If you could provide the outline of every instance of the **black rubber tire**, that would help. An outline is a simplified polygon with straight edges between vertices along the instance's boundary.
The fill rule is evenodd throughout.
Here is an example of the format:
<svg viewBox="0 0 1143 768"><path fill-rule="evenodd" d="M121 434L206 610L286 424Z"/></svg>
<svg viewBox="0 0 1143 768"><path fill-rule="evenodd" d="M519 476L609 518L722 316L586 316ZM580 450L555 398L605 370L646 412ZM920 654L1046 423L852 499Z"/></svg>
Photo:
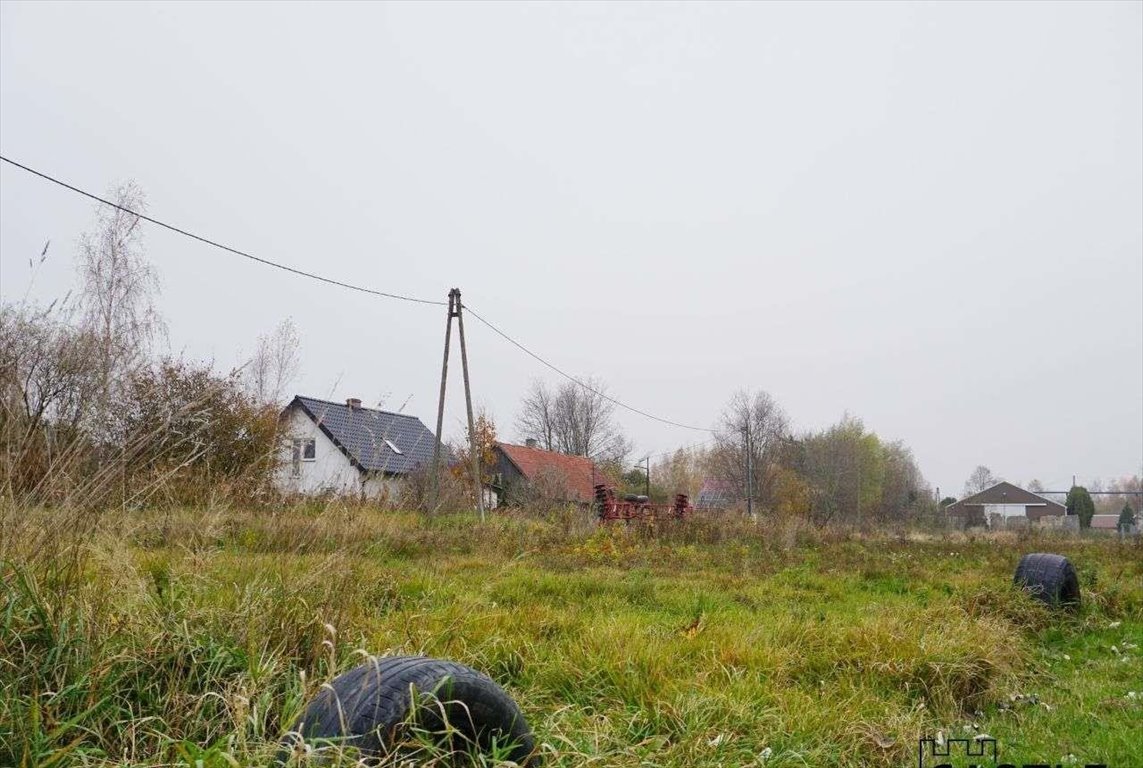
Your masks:
<svg viewBox="0 0 1143 768"><path fill-rule="evenodd" d="M492 679L471 668L454 662L418 656L376 657L336 678L309 703L293 730L308 741L328 740L357 749L364 756L380 756L392 743L398 729L409 718L414 689L418 694L434 694L443 707L449 725L461 732L467 740L486 750L495 738L498 744L515 744L509 758L522 766L540 766L532 734L518 706ZM426 706L418 715L418 725L431 733L443 730L440 707Z"/></svg>
<svg viewBox="0 0 1143 768"><path fill-rule="evenodd" d="M1071 563L1063 556L1045 553L1035 553L1022 556L1015 573L1014 583L1027 591L1035 598L1053 607L1068 606L1077 606L1080 602L1080 590L1077 574Z"/></svg>

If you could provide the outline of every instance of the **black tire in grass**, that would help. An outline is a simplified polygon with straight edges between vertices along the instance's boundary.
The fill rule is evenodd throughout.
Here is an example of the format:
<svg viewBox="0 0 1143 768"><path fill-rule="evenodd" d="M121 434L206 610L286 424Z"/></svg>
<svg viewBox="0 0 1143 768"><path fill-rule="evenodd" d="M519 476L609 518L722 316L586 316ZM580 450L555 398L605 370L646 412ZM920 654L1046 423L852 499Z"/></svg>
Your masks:
<svg viewBox="0 0 1143 768"><path fill-rule="evenodd" d="M1053 607L1078 605L1080 601L1080 592L1077 574L1071 563L1063 556L1045 553L1034 553L1022 556L1015 573L1014 583L1027 591L1035 598Z"/></svg>
<svg viewBox="0 0 1143 768"><path fill-rule="evenodd" d="M416 656L384 657L376 657L334 679L307 706L294 730L309 743L327 742L357 749L364 756L379 756L392 746L402 724L408 722L415 699L423 704L415 713L416 727L426 734L444 734L445 722L463 736L445 747L461 750L477 745L479 750L486 752L494 745L513 745L508 753L499 755L524 766L540 765L531 732L518 706L493 680L473 669L455 662Z"/></svg>

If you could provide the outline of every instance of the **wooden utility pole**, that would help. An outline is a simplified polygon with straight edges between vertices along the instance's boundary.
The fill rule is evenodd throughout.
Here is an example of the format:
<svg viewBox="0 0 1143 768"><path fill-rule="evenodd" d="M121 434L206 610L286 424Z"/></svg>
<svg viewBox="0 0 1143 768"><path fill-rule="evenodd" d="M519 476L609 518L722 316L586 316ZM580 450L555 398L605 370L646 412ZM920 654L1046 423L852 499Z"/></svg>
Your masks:
<svg viewBox="0 0 1143 768"><path fill-rule="evenodd" d="M754 474L753 459L753 446L751 436L751 426L750 421L753 415L748 412L746 423L745 433L746 443L746 496L748 516L753 520L755 516L753 508Z"/></svg>
<svg viewBox="0 0 1143 768"><path fill-rule="evenodd" d="M460 289L452 288L448 296L449 300L443 358L432 471L433 504L439 502L440 459L442 450L442 435L452 323L453 317L457 319L461 347L463 379L465 394L473 480L476 491L477 505L482 522L485 518L483 499L483 489L480 476L479 449L475 431L463 320Z"/></svg>
<svg viewBox="0 0 1143 768"><path fill-rule="evenodd" d="M452 288L448 295L449 299L446 326L437 418L432 469L432 498L434 506L439 500L439 479L444 409L451 335L451 327L454 314L454 297L456 290Z"/></svg>
<svg viewBox="0 0 1143 768"><path fill-rule="evenodd" d="M476 490L478 511L482 522L486 519L483 500L483 490L480 471L480 448L475 428L466 347L463 318L463 305L461 301L461 293L459 289L452 289L455 294L456 314L461 349L463 378L466 404L468 429L470 440L470 450L472 461L473 482Z"/></svg>

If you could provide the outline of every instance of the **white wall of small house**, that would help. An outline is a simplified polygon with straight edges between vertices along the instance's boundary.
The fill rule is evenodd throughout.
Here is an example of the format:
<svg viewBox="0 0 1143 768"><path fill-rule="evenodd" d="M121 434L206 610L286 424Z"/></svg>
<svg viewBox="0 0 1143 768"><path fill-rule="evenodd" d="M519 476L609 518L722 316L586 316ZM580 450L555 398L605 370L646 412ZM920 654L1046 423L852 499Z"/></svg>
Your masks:
<svg viewBox="0 0 1143 768"><path fill-rule="evenodd" d="M289 410L283 426L287 438L282 459L276 474L276 483L280 491L287 493L316 494L323 492L358 494L362 492L361 474L341 451L301 409L296 407ZM292 458L292 439L313 439L315 443L315 456L313 460L301 460L299 476L295 476Z"/></svg>
<svg viewBox="0 0 1143 768"><path fill-rule="evenodd" d="M1027 512L1027 506L1022 503L1018 504L988 504L984 505L984 513L987 519L991 519L991 515L999 515L1004 518L1022 516L1026 516Z"/></svg>

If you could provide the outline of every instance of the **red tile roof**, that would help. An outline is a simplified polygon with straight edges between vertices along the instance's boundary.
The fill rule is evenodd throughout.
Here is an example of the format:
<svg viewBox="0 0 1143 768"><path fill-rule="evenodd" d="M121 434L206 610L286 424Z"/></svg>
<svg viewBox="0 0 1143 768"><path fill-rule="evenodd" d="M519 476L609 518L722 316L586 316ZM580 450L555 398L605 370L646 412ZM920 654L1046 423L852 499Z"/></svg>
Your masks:
<svg viewBox="0 0 1143 768"><path fill-rule="evenodd" d="M1091 529L1113 530L1117 530L1119 518L1119 514L1095 514L1091 520Z"/></svg>
<svg viewBox="0 0 1143 768"><path fill-rule="evenodd" d="M530 480L549 471L563 478L568 490L568 500L587 503L592 501L594 494L594 484L606 482L604 475L595 468L594 462L585 457L568 455L536 448L506 443L498 443L497 447L520 471L522 475Z"/></svg>

